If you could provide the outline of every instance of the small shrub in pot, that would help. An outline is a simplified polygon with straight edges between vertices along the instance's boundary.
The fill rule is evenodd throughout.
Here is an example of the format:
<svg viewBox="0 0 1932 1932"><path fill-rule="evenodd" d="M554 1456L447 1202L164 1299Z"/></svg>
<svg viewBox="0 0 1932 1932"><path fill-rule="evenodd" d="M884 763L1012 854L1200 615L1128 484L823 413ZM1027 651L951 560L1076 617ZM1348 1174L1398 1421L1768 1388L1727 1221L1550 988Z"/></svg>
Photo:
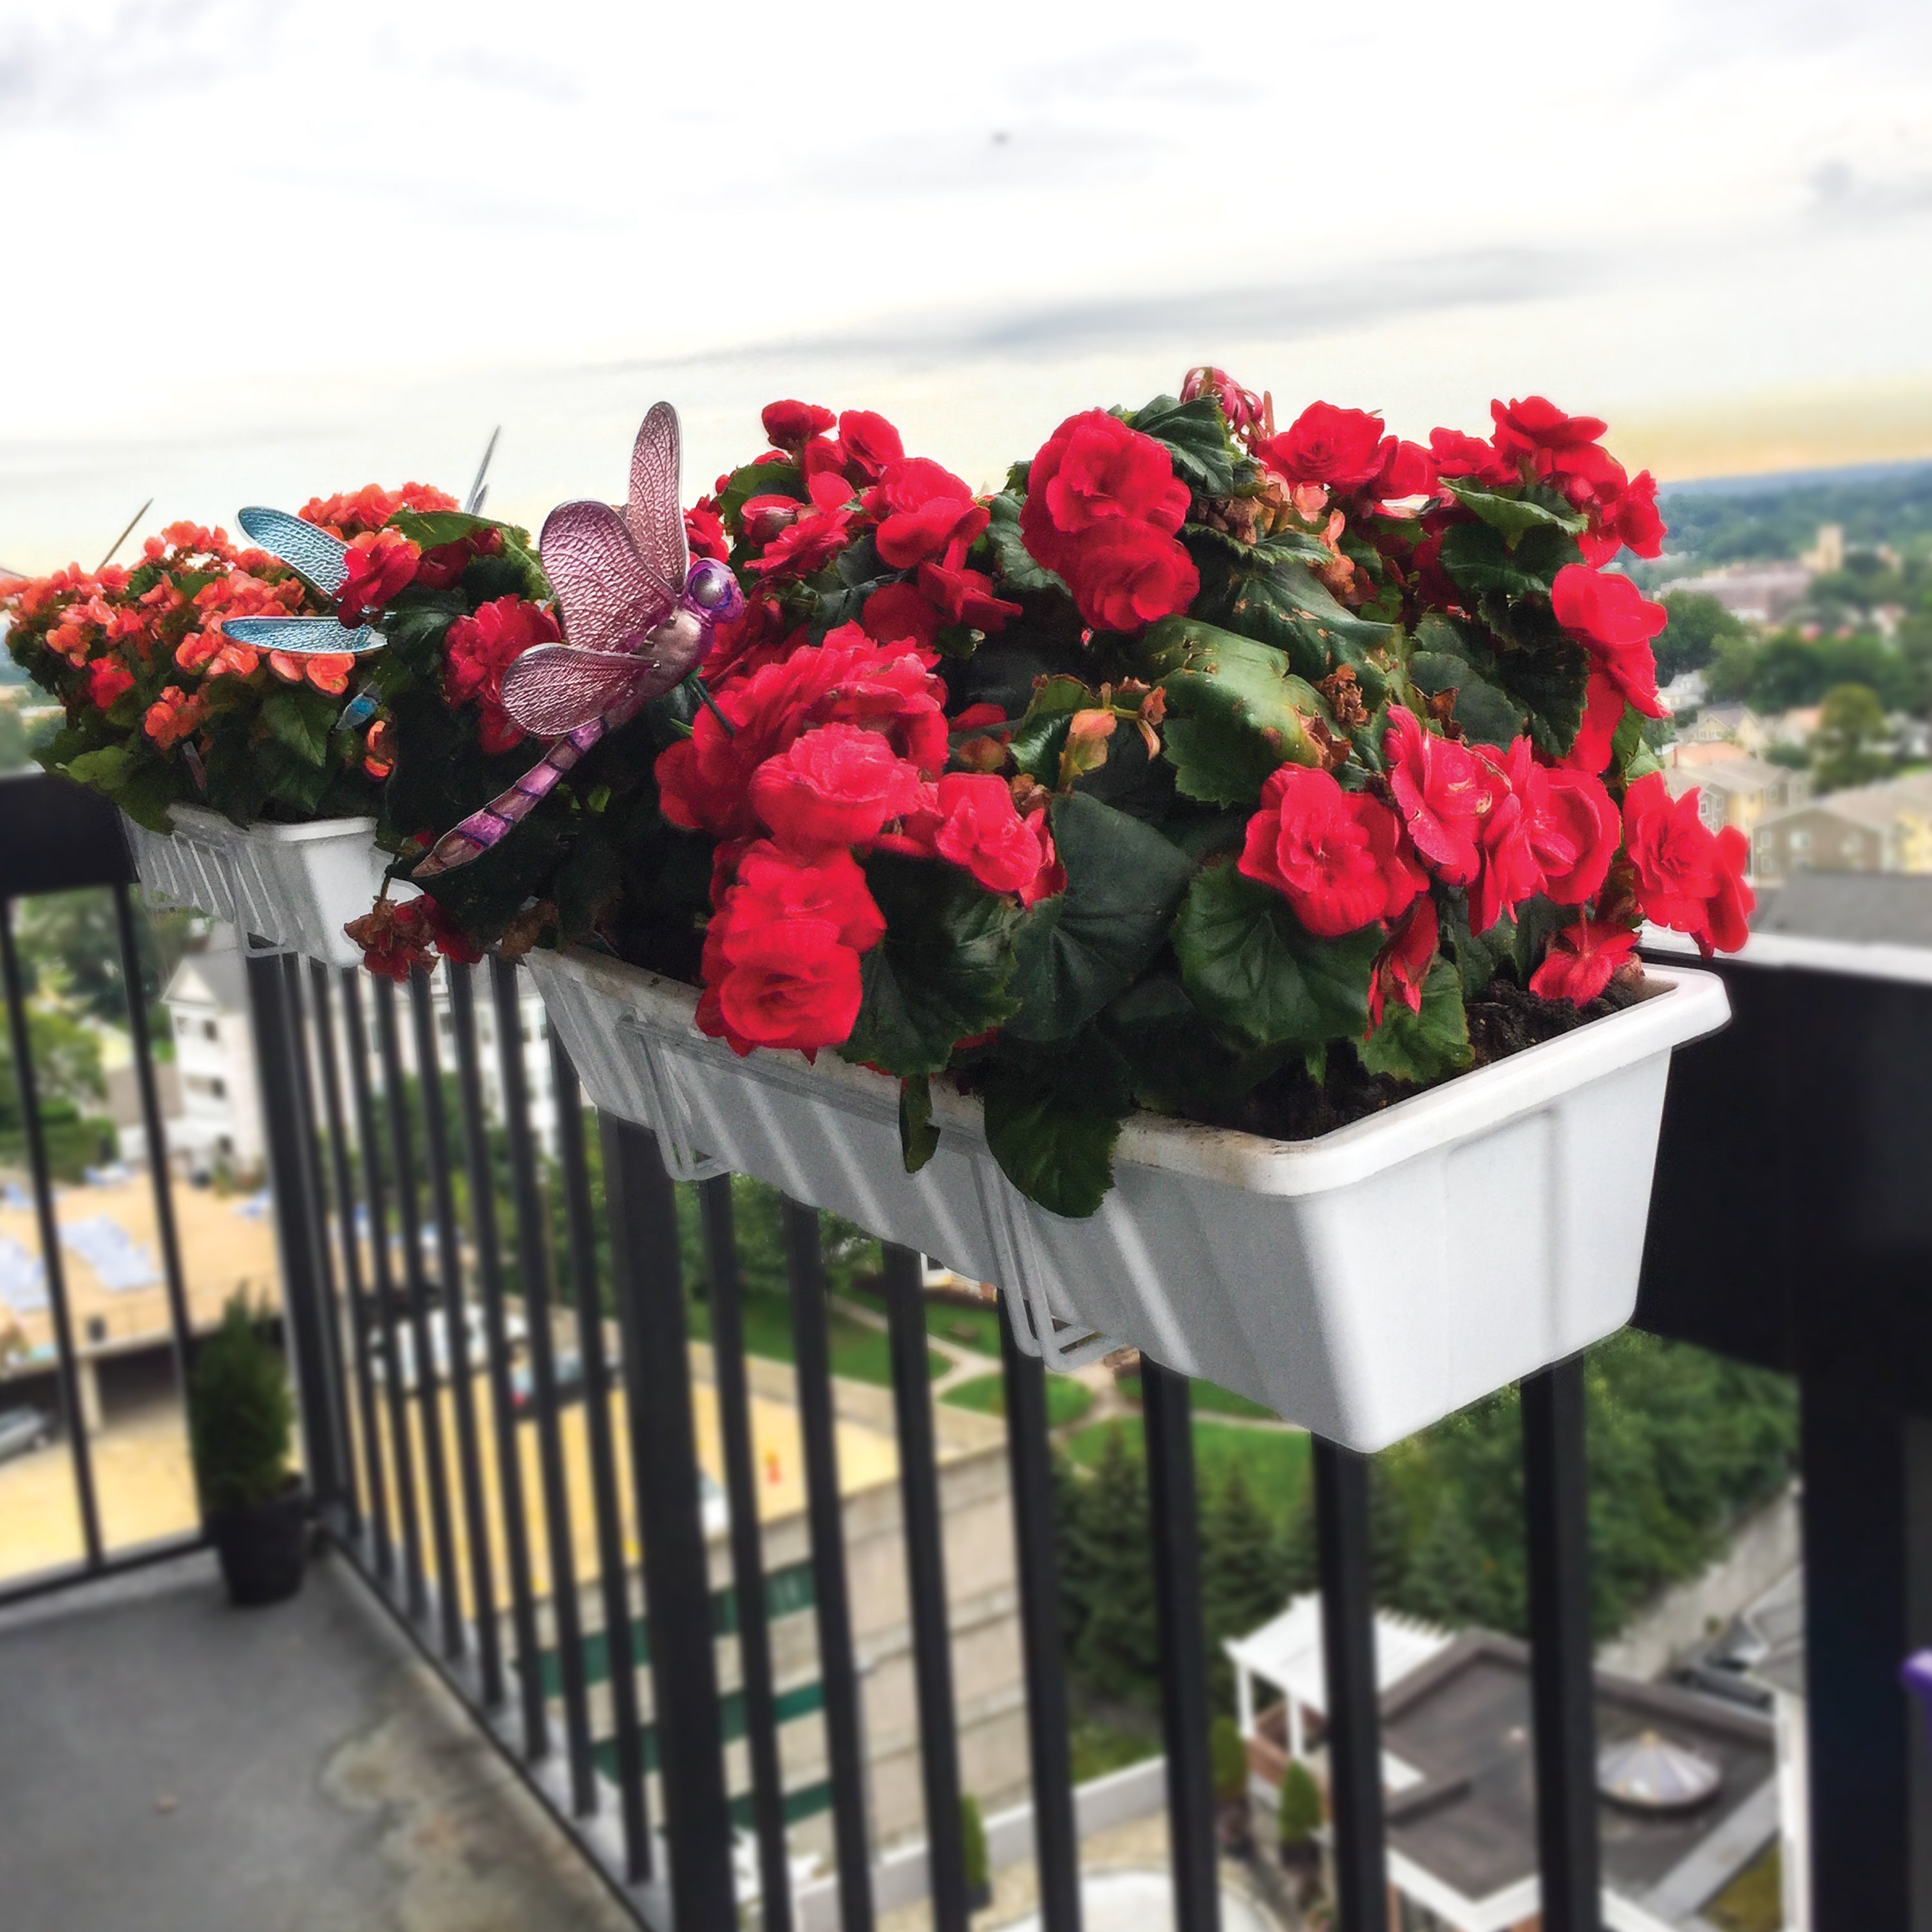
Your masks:
<svg viewBox="0 0 1932 1932"><path fill-rule="evenodd" d="M968 1793L961 1800L962 1841L968 1909L974 1912L986 1910L993 1901L988 1845L980 1810L976 1798Z"/></svg>
<svg viewBox="0 0 1932 1932"><path fill-rule="evenodd" d="M264 1604L292 1596L302 1584L305 1531L304 1497L289 1464L293 1408L285 1365L239 1293L227 1302L220 1327L200 1345L189 1383L188 1419L194 1463L209 1535L217 1550L231 1600L238 1605Z"/></svg>

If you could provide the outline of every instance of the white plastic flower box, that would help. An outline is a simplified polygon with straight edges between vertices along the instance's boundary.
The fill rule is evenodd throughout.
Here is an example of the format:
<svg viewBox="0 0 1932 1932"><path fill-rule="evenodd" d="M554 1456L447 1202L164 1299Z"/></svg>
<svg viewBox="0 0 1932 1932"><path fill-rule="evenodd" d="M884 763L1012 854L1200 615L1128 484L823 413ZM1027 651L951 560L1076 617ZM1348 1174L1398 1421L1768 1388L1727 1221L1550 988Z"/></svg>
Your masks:
<svg viewBox="0 0 1932 1932"><path fill-rule="evenodd" d="M260 824L244 830L206 807L177 806L170 809L173 832L163 836L124 819L141 884L151 896L168 904L191 907L235 925L239 932L337 967L358 964L362 952L342 932L344 923L369 911L380 890L388 857L375 844L374 818L338 818L292 825Z"/></svg>
<svg viewBox="0 0 1932 1932"><path fill-rule="evenodd" d="M1381 1448L1622 1326L1634 1309L1671 1050L1724 1024L1730 1010L1721 981L1700 971L1651 969L1654 997L1311 1141L1291 1143L1144 1114L1127 1122L1116 1150L1114 1186L1094 1216L1069 1220L1035 1206L1008 1182L986 1148L978 1102L934 1082L938 1153L917 1174L903 1171L896 1082L825 1054L759 1052L743 1060L694 1029L693 988L604 958L536 952L530 961L550 1015L596 1105L658 1133L674 1173L746 1172L1005 1292L1024 1344L1064 1368L1130 1341L1169 1368L1232 1388L1325 1436L1365 1452Z"/></svg>

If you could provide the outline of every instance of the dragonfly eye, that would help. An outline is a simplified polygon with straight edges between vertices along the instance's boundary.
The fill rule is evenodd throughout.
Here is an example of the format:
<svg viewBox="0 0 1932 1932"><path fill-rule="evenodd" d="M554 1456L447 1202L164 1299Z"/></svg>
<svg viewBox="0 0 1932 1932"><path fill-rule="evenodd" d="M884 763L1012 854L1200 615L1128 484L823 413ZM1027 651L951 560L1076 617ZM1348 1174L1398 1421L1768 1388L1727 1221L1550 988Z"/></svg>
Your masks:
<svg viewBox="0 0 1932 1932"><path fill-rule="evenodd" d="M742 598L736 581L728 566L714 560L704 559L694 564L688 581L686 595L691 603L708 616L719 620L729 620L742 606Z"/></svg>

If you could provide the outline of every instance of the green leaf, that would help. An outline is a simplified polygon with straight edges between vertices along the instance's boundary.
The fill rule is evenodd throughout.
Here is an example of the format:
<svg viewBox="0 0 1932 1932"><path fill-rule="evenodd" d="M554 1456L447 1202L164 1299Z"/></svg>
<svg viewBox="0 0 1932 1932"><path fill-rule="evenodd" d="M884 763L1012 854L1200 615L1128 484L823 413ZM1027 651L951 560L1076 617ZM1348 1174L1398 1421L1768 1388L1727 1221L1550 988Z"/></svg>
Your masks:
<svg viewBox="0 0 1932 1932"><path fill-rule="evenodd" d="M309 766L322 766L326 761L329 737L340 702L304 686L290 686L272 691L262 703L262 719L274 738Z"/></svg>
<svg viewBox="0 0 1932 1932"><path fill-rule="evenodd" d="M1587 514L1573 508L1552 490L1535 489L1505 492L1485 489L1460 479L1448 478L1444 484L1460 503L1485 524L1498 532L1511 549L1526 533L1544 527L1574 534L1587 526Z"/></svg>
<svg viewBox="0 0 1932 1932"><path fill-rule="evenodd" d="M1408 674L1417 689L1430 696L1452 690L1456 694L1453 715L1470 740L1481 743L1505 746L1522 731L1526 714L1523 706L1481 675L1465 658L1444 652L1418 650L1409 658Z"/></svg>
<svg viewBox="0 0 1932 1932"><path fill-rule="evenodd" d="M1186 990L1198 1006L1226 1034L1256 1046L1359 1036L1366 1030L1370 974L1384 937L1377 925L1338 939L1318 939L1300 926L1280 895L1228 865L1204 872L1196 878L1174 924L1174 941Z"/></svg>
<svg viewBox="0 0 1932 1932"><path fill-rule="evenodd" d="M1252 805L1268 774L1286 761L1316 766L1322 760L1306 729L1308 720L1326 717L1327 707L1312 686L1291 674L1285 652L1184 615L1164 619L1150 629L1142 647L1149 670L1160 676L1168 705L1162 736L1166 755L1176 769L1178 788L1186 796L1212 805Z"/></svg>
<svg viewBox="0 0 1932 1932"><path fill-rule="evenodd" d="M1525 709L1528 732L1538 748L1552 757L1561 758L1570 749L1582 721L1587 696L1590 661L1584 649L1565 640L1541 649L1508 650L1497 653L1491 676L1495 683Z"/></svg>
<svg viewBox="0 0 1932 1932"><path fill-rule="evenodd" d="M728 526L736 526L745 503L755 496L777 495L803 502L810 501L801 470L790 462L747 464L734 471L718 500L718 513Z"/></svg>
<svg viewBox="0 0 1932 1932"><path fill-rule="evenodd" d="M110 746L74 756L66 764L67 774L76 782L112 796L125 782L135 753L126 746Z"/></svg>
<svg viewBox="0 0 1932 1932"><path fill-rule="evenodd" d="M1453 524L1444 533L1440 557L1444 568L1460 587L1472 592L1498 590L1513 597L1529 595L1547 596L1555 575L1567 564L1580 561L1581 550L1565 530L1552 526L1534 529L1514 542L1492 526L1478 523Z"/></svg>
<svg viewBox="0 0 1932 1932"><path fill-rule="evenodd" d="M1126 418L1130 426L1161 442L1167 449L1177 476L1196 494L1211 497L1227 496L1233 491L1246 462L1228 431L1219 406L1212 396L1203 396L1186 403L1161 395Z"/></svg>
<svg viewBox="0 0 1932 1932"><path fill-rule="evenodd" d="M1078 1062L1063 1066L1048 1060L1036 1064L998 1062L988 1064L982 1078L984 1124L988 1146L1006 1177L1027 1197L1052 1213L1082 1219L1096 1211L1112 1184L1112 1154L1119 1133L1120 1117L1084 1100Z"/></svg>
<svg viewBox="0 0 1932 1932"><path fill-rule="evenodd" d="M1153 827L1078 791L1054 802L1052 824L1058 855L1068 875L1066 890L1033 907L1022 920L1014 938L1016 967L1010 988L1020 1007L1004 1030L1012 1040L1040 1042L1070 1039L1143 970L1165 941L1169 922L1194 869L1192 860Z"/></svg>
<svg viewBox="0 0 1932 1932"><path fill-rule="evenodd" d="M1026 549L1019 529L1020 498L1006 491L993 496L988 504L990 520L986 535L992 547L997 562L997 575L1007 586L1020 592L1059 591L1064 594L1066 588L1058 576L1037 562Z"/></svg>
<svg viewBox="0 0 1932 1932"><path fill-rule="evenodd" d="M998 1026L1014 1012L1018 1002L1006 990L1014 968L1012 937L1018 912L1006 899L982 891L965 873L941 862L876 853L866 862L867 882L887 922L887 935L864 956L861 1011L841 1056L904 1077L943 1070L956 1042Z"/></svg>
<svg viewBox="0 0 1932 1932"><path fill-rule="evenodd" d="M1286 652L1295 671L1316 682L1344 662L1357 669L1370 705L1380 703L1385 680L1370 654L1386 650L1395 640L1393 626L1358 617L1342 607L1303 563L1285 561L1260 572L1236 574L1218 620L1228 628Z"/></svg>
<svg viewBox="0 0 1932 1932"><path fill-rule="evenodd" d="M1461 980L1456 964L1439 957L1433 964L1424 983L1420 1012L1413 1012L1398 998L1387 1000L1382 1023L1358 1048L1364 1064L1370 1073L1388 1075L1414 1084L1436 1080L1469 1066L1472 1060Z"/></svg>
<svg viewBox="0 0 1932 1932"><path fill-rule="evenodd" d="M549 586L527 532L518 526L462 511L418 512L404 509L394 514L388 524L424 550L439 548L492 529L500 533L501 557L518 567L524 580L526 595L539 598L548 596Z"/></svg>
<svg viewBox="0 0 1932 1932"><path fill-rule="evenodd" d="M1317 567L1330 560L1330 553L1316 538L1302 532L1287 530L1249 544L1228 532L1203 524L1187 524L1182 527L1181 537L1191 550L1219 552L1234 560L1239 566L1246 570L1262 570L1280 562L1299 562Z"/></svg>
<svg viewBox="0 0 1932 1932"><path fill-rule="evenodd" d="M923 1074L908 1077L902 1081L898 1110L898 1120L904 1169L908 1174L919 1172L932 1158L938 1147L939 1132L933 1124L929 1077Z"/></svg>
<svg viewBox="0 0 1932 1932"><path fill-rule="evenodd" d="M1096 705L1098 698L1078 677L1060 674L1036 682L1025 712L1010 743L1019 770L1049 787L1057 784L1060 755L1072 716L1078 710Z"/></svg>

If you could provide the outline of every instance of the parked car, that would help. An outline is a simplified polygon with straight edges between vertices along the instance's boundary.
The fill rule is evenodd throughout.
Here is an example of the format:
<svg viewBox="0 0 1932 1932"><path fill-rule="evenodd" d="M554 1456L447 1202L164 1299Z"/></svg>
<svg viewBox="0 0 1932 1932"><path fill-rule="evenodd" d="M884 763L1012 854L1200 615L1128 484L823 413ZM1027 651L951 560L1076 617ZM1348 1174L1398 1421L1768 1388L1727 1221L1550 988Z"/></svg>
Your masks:
<svg viewBox="0 0 1932 1932"><path fill-rule="evenodd" d="M473 1304L466 1304L464 1312L466 1357L472 1370L482 1370L488 1361L488 1333L482 1310ZM395 1318L397 1349L404 1390L413 1392L418 1382L413 1324L406 1312L398 1312ZM440 1306L430 1310L429 1322L431 1362L439 1384L448 1382L451 1358L444 1312ZM370 1347L371 1372L378 1384L387 1380L385 1338L372 1317ZM522 1316L506 1312L505 1323L506 1342L513 1351L523 1342L527 1330Z"/></svg>
<svg viewBox="0 0 1932 1932"><path fill-rule="evenodd" d="M53 1418L34 1408L24 1406L0 1412L0 1461L36 1450L51 1442L54 1432Z"/></svg>

